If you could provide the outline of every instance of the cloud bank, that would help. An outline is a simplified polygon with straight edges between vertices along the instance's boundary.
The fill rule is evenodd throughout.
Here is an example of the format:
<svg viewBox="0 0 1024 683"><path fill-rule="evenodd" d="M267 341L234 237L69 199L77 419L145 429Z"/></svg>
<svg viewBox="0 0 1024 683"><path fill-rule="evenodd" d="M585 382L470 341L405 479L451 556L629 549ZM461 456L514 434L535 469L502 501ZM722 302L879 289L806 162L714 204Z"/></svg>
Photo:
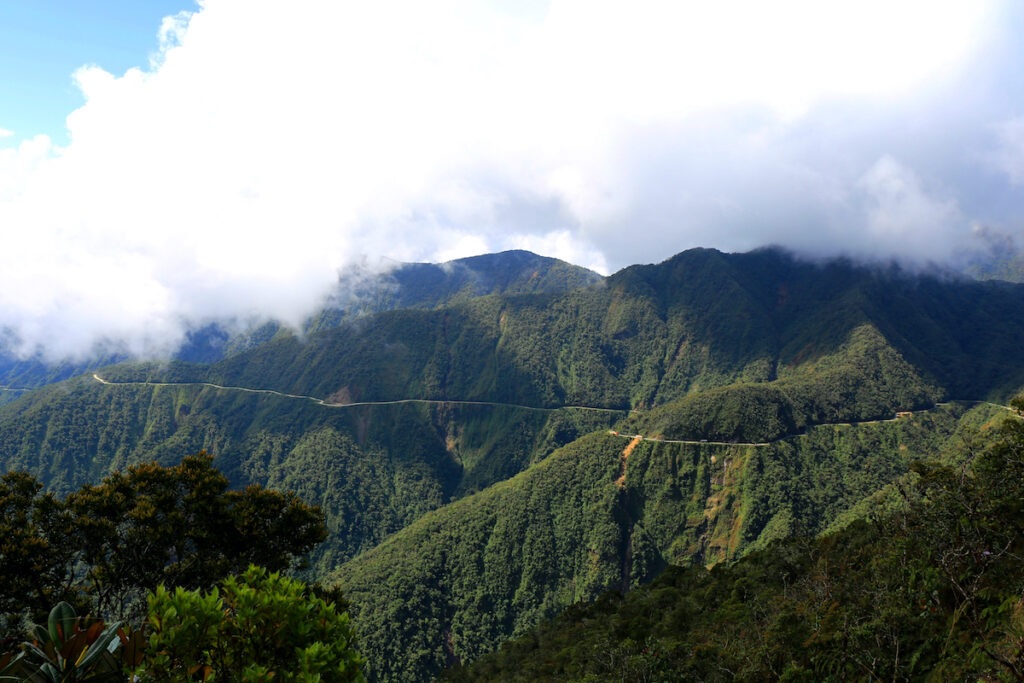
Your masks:
<svg viewBox="0 0 1024 683"><path fill-rule="evenodd" d="M942 262L969 248L979 234L1017 236L1024 199L1024 88L1019 87L1021 11L1008 2L778 2L728 1L719 3L538 1L521 3L389 0L360 2L205 0L192 10L164 19L150 63L118 75L87 65L73 75L86 103L66 117L70 143L58 148L43 134L12 147L0 133L0 324L9 350L63 357L111 343L143 355L167 351L189 326L220 318L273 317L296 324L320 303L346 264L365 259L442 260L511 248L529 249L607 272L635 262L657 262L694 245L737 251L777 243L802 252Z"/></svg>

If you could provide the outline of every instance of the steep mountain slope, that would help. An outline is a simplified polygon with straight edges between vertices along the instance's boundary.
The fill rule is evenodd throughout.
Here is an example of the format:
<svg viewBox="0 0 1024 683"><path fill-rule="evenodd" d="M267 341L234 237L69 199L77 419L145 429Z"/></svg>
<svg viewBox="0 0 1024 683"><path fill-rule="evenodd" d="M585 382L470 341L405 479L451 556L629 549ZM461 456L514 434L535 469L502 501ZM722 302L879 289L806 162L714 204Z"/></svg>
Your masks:
<svg viewBox="0 0 1024 683"><path fill-rule="evenodd" d="M597 411L539 411L500 406L409 403L345 408L322 406L306 399L198 385L103 385L89 376L39 390L0 411L0 457L6 469L29 469L59 493L66 493L134 462L153 459L163 464L176 463L183 455L204 450L215 454L218 467L237 485L256 483L298 491L306 500L324 506L332 536L313 560L328 569L455 497L505 479L524 468L539 453L544 454L588 432L606 426L623 414Z"/></svg>
<svg viewBox="0 0 1024 683"><path fill-rule="evenodd" d="M417 263L401 264L391 270L379 272L360 267L350 269L343 273L322 314L307 331L322 329L324 324L371 313L407 308L428 309L485 295L552 294L562 293L593 285L603 279L596 273L561 261L520 250L514 250L454 260L443 264Z"/></svg>
<svg viewBox="0 0 1024 683"><path fill-rule="evenodd" d="M909 464L960 443L961 421L971 424L987 418L953 407L915 414L912 418L857 425L817 427L800 436L761 446L669 443L596 433L565 447L513 479L427 515L378 546L340 567L329 579L342 587L350 600L375 680L428 680L455 662L469 661L576 602L590 600L609 589L626 590L652 578L668 565L704 564L737 557L779 538L822 532L846 512L907 472ZM891 503L883 496L871 505L882 508ZM1000 409L985 407L981 413L987 417Z"/></svg>
<svg viewBox="0 0 1024 683"><path fill-rule="evenodd" d="M429 293L396 295L376 313L344 311L333 320L323 319L302 336L274 328L215 363L124 364L71 380L38 390L0 408L0 462L3 468L28 468L60 492L141 459L169 462L205 447L237 486L253 482L294 489L326 510L332 535L314 560L320 572L341 566L334 578L350 593L380 677L398 680L430 676L450 661L474 657L573 601L648 579L667 563L713 563L793 532L822 530L955 434L960 412L935 405L947 399L1004 399L1024 384L1024 286L914 276L891 269L867 269L843 262L808 264L771 250L735 255L693 249L658 265L634 266L598 282L572 268L533 277L529 256L516 254L472 261L474 277L452 267L448 280L426 265L405 273ZM895 412L922 409L909 420L892 420Z"/></svg>
<svg viewBox="0 0 1024 683"><path fill-rule="evenodd" d="M659 265L630 267L595 286L560 294L479 297L439 309L391 311L301 339L282 333L263 345L212 366L203 376L217 383L276 389L344 402L426 398L440 400L493 400L537 407L555 407L569 404L622 409L661 406L690 394L731 384L783 381L814 383L817 374L836 375L850 359L846 350L877 340L863 362L875 356L918 377L918 387L874 407L876 417L893 408L928 404L935 389L954 398L1005 397L1024 382L1024 348L1017 341L1024 326L1021 285L942 280L855 267L841 262L819 266L798 262L772 250L737 256L697 249Z"/></svg>
<svg viewBox="0 0 1024 683"><path fill-rule="evenodd" d="M386 269L355 265L340 273L336 286L327 296L322 308L306 320L302 328L303 335L319 332L377 313L403 309L432 309L482 296L569 292L602 281L601 276L584 268L521 250L513 250L499 253L459 259L440 264L402 263ZM210 363L260 345L282 331L282 327L273 321L239 333L229 333L223 324L212 324L190 333L186 345L176 354L179 360Z"/></svg>
<svg viewBox="0 0 1024 683"><path fill-rule="evenodd" d="M555 259L520 250L453 260L442 264L413 263L395 264L391 268L354 266L340 273L337 284L327 297L322 308L305 322L303 333L310 333L335 327L345 322L383 311L411 308L429 309L488 294L564 293L600 282L603 278L595 272ZM16 354L6 345L11 338L17 338L17 330L0 330L0 390L0 403L7 402L29 389L60 381L114 363L130 360L130 353L107 349L84 359L49 362L40 354L25 359ZM221 321L206 322L186 330L182 346L174 355L178 360L197 363L212 363L270 340L283 329L274 321Z"/></svg>
<svg viewBox="0 0 1024 683"><path fill-rule="evenodd" d="M0 345L0 405L13 401L35 388L63 381L79 375L121 361L123 357L112 355L102 355L88 361L78 361L68 360L57 363L49 363L40 356L24 359L8 352Z"/></svg>
<svg viewBox="0 0 1024 683"><path fill-rule="evenodd" d="M709 572L702 567L670 568L651 584L621 596L610 592L588 605L576 606L467 668L448 672L445 680L514 681L551 680L791 680L1016 680L1024 662L1024 650L1020 638L1020 586L1024 578L1021 507L1024 422L1012 411L985 420L983 407L961 421L984 420L933 462L915 462L912 472L875 498L897 503L815 539L799 533Z"/></svg>

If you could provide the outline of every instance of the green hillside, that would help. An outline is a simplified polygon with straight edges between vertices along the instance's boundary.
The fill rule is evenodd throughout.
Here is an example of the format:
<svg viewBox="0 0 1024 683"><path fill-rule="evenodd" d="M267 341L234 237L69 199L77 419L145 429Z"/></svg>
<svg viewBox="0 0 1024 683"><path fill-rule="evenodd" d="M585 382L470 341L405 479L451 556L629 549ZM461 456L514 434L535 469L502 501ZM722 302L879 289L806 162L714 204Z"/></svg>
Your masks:
<svg viewBox="0 0 1024 683"><path fill-rule="evenodd" d="M362 267L352 268L343 272L322 313L314 318L306 331L315 331L347 319L388 310L411 308L428 309L491 294L504 295L562 293L593 285L603 278L594 272L554 259L518 250L454 260L443 264L421 263L400 264L391 270L380 272Z"/></svg>
<svg viewBox="0 0 1024 683"><path fill-rule="evenodd" d="M316 563L328 567L370 547L423 514L467 492L482 489L523 469L537 453L546 453L592 430L605 427L623 413L592 411L538 411L499 406L404 403L398 405L330 408L302 399L192 385L163 386L142 384L106 385L85 377L41 390L9 407L0 422L0 457L6 468L30 470L57 493L66 493L135 462L153 459L166 466L202 449L215 454L217 466L237 484L257 483L300 493L306 500L324 506L332 538L317 551Z"/></svg>
<svg viewBox="0 0 1024 683"><path fill-rule="evenodd" d="M404 263L388 268L354 265L339 274L339 279L319 310L305 321L301 329L304 334L320 332L382 312L406 309L433 309L487 295L554 294L572 291L601 282L601 276L584 268L521 250L515 250L460 259L440 264L422 263ZM269 322L235 334L216 324L190 332L188 342L177 354L177 359L195 362L212 362L258 346L271 339L283 329L278 323Z"/></svg>
<svg viewBox="0 0 1024 683"><path fill-rule="evenodd" d="M813 265L772 250L733 255L693 249L658 265L634 266L599 281L584 271L516 252L473 260L464 267L409 266L404 287L371 289L381 298L370 307L322 318L301 335L271 326L215 362L123 363L29 392L0 408L0 470L27 469L62 495L135 462L153 459L166 465L205 448L235 486L257 483L296 492L325 510L330 537L313 556L314 576L329 576L348 593L373 674L381 680L423 680L455 662L471 660L577 601L642 584L670 565L706 565L730 561L790 534L816 534L887 505L876 493L907 472L911 462L949 450L963 428L1001 410L945 401L1005 401L1024 385L1024 286L921 276L838 261Z"/></svg>
<svg viewBox="0 0 1024 683"><path fill-rule="evenodd" d="M611 591L590 604L573 607L468 667L449 671L445 679L463 681L708 680L1016 680L1024 662L1021 631L1020 587L1024 577L1021 549L1021 456L1024 449L1024 425L1017 416L978 423L989 411L965 416L963 437L943 458L947 464L919 461L882 494L891 504L817 539L803 530L781 538L733 564L721 564L708 571L701 567L671 567L651 584L624 595Z"/></svg>
<svg viewBox="0 0 1024 683"><path fill-rule="evenodd" d="M668 565L704 565L734 559L775 540L823 532L859 503L862 515L889 505L884 496L872 503L870 497L907 472L912 461L933 456L959 442L961 420L974 425L980 416L953 405L894 421L811 428L806 434L764 446L662 443L647 439L638 442L608 433L590 435L562 449L515 478L432 513L338 569L332 576L349 598L373 675L380 680L427 680L455 662L469 661L577 602L591 600L610 588L624 591L650 580ZM1002 409L985 407L982 414L991 416Z"/></svg>
<svg viewBox="0 0 1024 683"><path fill-rule="evenodd" d="M601 276L584 268L521 250L454 260L443 264L400 263L372 268L365 265L355 265L340 273L338 280L323 302L322 308L306 320L302 328L303 334L321 331L370 315L385 311L409 308L430 309L490 294L507 295L537 293L562 293L589 286L601 281ZM97 352L90 358L49 361L40 352L26 358L14 352L10 342L18 338L15 330L0 330L0 404L13 400L25 390L61 381L129 358L128 354L115 348ZM190 327L186 330L181 348L174 354L177 360L199 363L211 363L259 345L271 339L283 329L274 321L221 320Z"/></svg>
<svg viewBox="0 0 1024 683"><path fill-rule="evenodd" d="M286 334L211 367L209 378L220 383L271 388L297 393L354 400L384 400L410 397L469 400L493 400L537 406L586 405L619 408L645 408L673 401L691 393L738 382L761 383L830 368L817 366L822 360L833 367L855 331L868 325L926 382L957 398L1006 398L1024 383L1024 350L1016 341L1024 323L1021 286L994 282L952 281L857 267L841 262L812 266L771 250L731 256L708 250L693 250L658 265L629 267L594 286L563 293L480 297L434 310L397 310L301 339Z"/></svg>

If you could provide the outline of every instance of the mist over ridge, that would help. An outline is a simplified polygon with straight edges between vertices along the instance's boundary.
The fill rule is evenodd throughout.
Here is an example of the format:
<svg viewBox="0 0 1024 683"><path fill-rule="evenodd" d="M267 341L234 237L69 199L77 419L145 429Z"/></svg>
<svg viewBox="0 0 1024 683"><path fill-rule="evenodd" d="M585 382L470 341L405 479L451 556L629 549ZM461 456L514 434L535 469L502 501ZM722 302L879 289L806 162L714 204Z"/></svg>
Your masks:
<svg viewBox="0 0 1024 683"><path fill-rule="evenodd" d="M153 53L121 74L87 63L72 75L84 104L66 115L66 145L42 130L12 130L0 116L0 328L7 353L55 360L104 353L162 357L178 346L191 330L235 320L241 329L270 318L299 329L356 263L440 261L521 248L608 274L634 263L656 263L691 247L743 252L772 243L808 256L963 266L964 255L1020 241L1024 132L1019 69L1024 10L1009 1L926 3L762 3L739 1L705 9L652 0L630 5L552 0L512 9L496 3L446 3L428 8L404 0L379 8L301 1L290 6L233 0L182 1L181 11L153 27Z"/></svg>

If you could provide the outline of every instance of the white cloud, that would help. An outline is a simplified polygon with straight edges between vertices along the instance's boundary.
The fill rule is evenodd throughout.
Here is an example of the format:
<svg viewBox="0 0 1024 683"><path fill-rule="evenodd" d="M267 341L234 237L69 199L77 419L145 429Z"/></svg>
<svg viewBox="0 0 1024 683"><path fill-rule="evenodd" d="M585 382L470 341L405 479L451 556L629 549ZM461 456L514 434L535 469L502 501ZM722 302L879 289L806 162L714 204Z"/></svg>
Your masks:
<svg viewBox="0 0 1024 683"><path fill-rule="evenodd" d="M906 245L905 253L913 253L924 259L944 260L949 257L949 246L960 236L965 239L970 235L971 226L962 216L955 202L928 192L914 172L890 157L886 156L877 161L860 179L859 186L866 195L865 241L860 250L874 256L883 256L891 252L893 243Z"/></svg>
<svg viewBox="0 0 1024 683"><path fill-rule="evenodd" d="M606 256L595 248L584 246L569 230L560 230L541 235L532 235L526 234L512 235L498 245L500 249L522 249L551 256L567 262L583 266L601 274L610 274Z"/></svg>
<svg viewBox="0 0 1024 683"><path fill-rule="evenodd" d="M181 336L185 323L223 316L273 315L295 323L315 307L342 267L367 255L402 260L438 260L507 248L528 248L605 271L636 261L658 261L692 245L744 250L771 241L824 251L871 245L905 254L937 228L950 237L962 222L954 192L935 193L942 167L904 148L912 137L891 134L892 122L936 108L916 105L915 93L934 98L989 34L998 5L993 2L822 3L805 1L700 3L557 0L516 9L466 0L357 2L205 0L198 11L165 19L149 66L115 75L90 65L74 75L87 103L68 117L69 145L58 149L44 136L0 152L0 218L5 246L0 262L0 323L16 327L27 351L41 344L62 355L114 337L136 350L163 349Z"/></svg>
<svg viewBox="0 0 1024 683"><path fill-rule="evenodd" d="M1006 174L1012 183L1018 186L1024 184L1024 117L1017 117L995 125L994 128L998 138L999 144L998 148L989 155L989 159L996 169Z"/></svg>

